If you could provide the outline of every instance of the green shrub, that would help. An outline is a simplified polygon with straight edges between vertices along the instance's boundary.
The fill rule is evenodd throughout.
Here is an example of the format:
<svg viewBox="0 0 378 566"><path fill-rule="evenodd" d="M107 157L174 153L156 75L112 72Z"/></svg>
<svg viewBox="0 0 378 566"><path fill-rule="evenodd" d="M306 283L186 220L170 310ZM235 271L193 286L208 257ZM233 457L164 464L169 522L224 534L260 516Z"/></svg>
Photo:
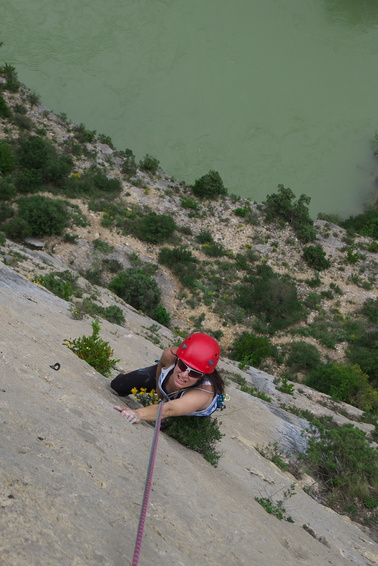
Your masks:
<svg viewBox="0 0 378 566"><path fill-rule="evenodd" d="M183 416L170 419L163 425L162 430L171 437L175 439L183 445L199 453L211 464L216 468L221 455L216 449L216 443L219 442L224 435L220 432L218 419L210 417L193 417Z"/></svg>
<svg viewBox="0 0 378 566"><path fill-rule="evenodd" d="M376 387L378 387L378 330L374 329L369 329L364 331L358 336L350 337L347 352L347 356L351 363L358 364L361 368L369 377L372 383Z"/></svg>
<svg viewBox="0 0 378 566"><path fill-rule="evenodd" d="M0 173L4 174L9 172L13 170L15 166L16 162L12 149L10 144L4 142L0 142Z"/></svg>
<svg viewBox="0 0 378 566"><path fill-rule="evenodd" d="M15 185L17 192L23 194L34 193L42 189L43 181L42 175L40 171L32 169L24 169L17 171L15 178Z"/></svg>
<svg viewBox="0 0 378 566"><path fill-rule="evenodd" d="M282 185L278 185L278 192L267 196L265 203L265 217L267 222L276 221L278 220L281 224L286 222L291 225L298 238L303 244L315 240L316 236L316 232L313 226L313 222L309 215L308 207L307 206L310 202L310 198L303 194L295 201L295 196L290 188L286 188Z"/></svg>
<svg viewBox="0 0 378 566"><path fill-rule="evenodd" d="M92 322L92 335L88 336L83 336L77 339L65 339L63 343L81 359L86 361L90 365L97 371L106 377L110 376L111 370L120 360L112 359L113 351L108 342L103 341L99 336L100 326L99 322Z"/></svg>
<svg viewBox="0 0 378 566"><path fill-rule="evenodd" d="M6 178L0 178L0 200L2 201L6 201L10 200L14 198L17 192L15 186Z"/></svg>
<svg viewBox="0 0 378 566"><path fill-rule="evenodd" d="M224 247L221 243L215 241L210 244L205 244L202 249L203 253L208 256L211 257L221 257L225 255L226 251Z"/></svg>
<svg viewBox="0 0 378 566"><path fill-rule="evenodd" d="M140 169L146 172L154 175L157 171L160 165L159 160L153 157L148 154L146 154L146 156L139 163L139 165Z"/></svg>
<svg viewBox="0 0 378 566"><path fill-rule="evenodd" d="M340 223L340 227L341 226L349 231L352 230L363 236L369 237L374 239L378 239L378 210L371 209L362 214L350 218Z"/></svg>
<svg viewBox="0 0 378 566"><path fill-rule="evenodd" d="M6 238L4 233L2 232L0 232L0 246L4 246L6 243Z"/></svg>
<svg viewBox="0 0 378 566"><path fill-rule="evenodd" d="M210 231L208 230L201 230L197 236L196 237L197 242L201 244L212 244L214 241L213 237Z"/></svg>
<svg viewBox="0 0 378 566"><path fill-rule="evenodd" d="M1 223L8 219L13 217L15 213L13 207L4 202L0 202L0 223Z"/></svg>
<svg viewBox="0 0 378 566"><path fill-rule="evenodd" d="M104 269L111 272L112 273L117 273L122 270L122 265L118 260L110 258L106 258L102 260L102 264L103 268Z"/></svg>
<svg viewBox="0 0 378 566"><path fill-rule="evenodd" d="M152 315L152 319L167 327L169 327L171 319L169 312L166 309L163 305L159 304L155 308Z"/></svg>
<svg viewBox="0 0 378 566"><path fill-rule="evenodd" d="M200 198L204 198L214 200L220 196L224 196L227 194L227 190L224 186L223 182L218 172L211 169L208 173L196 180L192 188L193 193L196 197Z"/></svg>
<svg viewBox="0 0 378 566"><path fill-rule="evenodd" d="M269 339L265 337L258 336L254 334L246 332L243 332L239 337L235 339L230 348L229 354L231 358L242 363L245 366L260 367L261 363L272 354L272 345Z"/></svg>
<svg viewBox="0 0 378 566"><path fill-rule="evenodd" d="M149 243L156 244L162 243L170 239L176 228L176 224L172 216L162 214L158 214L152 211L145 215L134 218L136 219L131 218L130 222L127 225L133 235L134 235L141 240Z"/></svg>
<svg viewBox="0 0 378 566"><path fill-rule="evenodd" d="M330 362L319 366L311 371L306 381L306 385L312 388L327 394L337 401L342 401L358 407L358 408L375 413L378 411L378 392L369 384L368 377L358 365L342 365L334 362Z"/></svg>
<svg viewBox="0 0 378 566"><path fill-rule="evenodd" d="M289 354L287 359L285 362L286 366L295 372L299 371L300 372L306 373L314 369L321 363L321 358L318 349L312 344L302 341L290 343L289 350Z"/></svg>
<svg viewBox="0 0 378 566"><path fill-rule="evenodd" d="M378 454L376 449L370 446L363 431L349 424L334 428L326 428L320 421L315 421L315 426L309 439L306 457L306 461L312 472L321 479L327 490L331 495L330 500L346 509L351 502L361 504L368 496L377 495L378 475Z"/></svg>
<svg viewBox="0 0 378 566"><path fill-rule="evenodd" d="M326 258L326 254L320 244L312 246L307 246L304 251L303 256L304 259L308 265L308 266L320 271L327 269L331 266L331 262Z"/></svg>
<svg viewBox="0 0 378 566"><path fill-rule="evenodd" d="M374 297L376 298L367 298L363 304L362 309L363 314L368 318L370 322L378 324L378 297Z"/></svg>
<svg viewBox="0 0 378 566"><path fill-rule="evenodd" d="M242 207L237 208L234 210L234 214L237 216L242 217L246 217L251 211L250 205L248 204L246 204Z"/></svg>
<svg viewBox="0 0 378 566"><path fill-rule="evenodd" d="M64 187L65 194L70 198L80 198L78 197L93 198L104 197L104 193L106 193L108 199L119 195L122 189L122 185L120 180L116 178L108 178L101 170L96 167L92 167L87 171L80 175L73 175L66 180ZM111 206L110 202L107 206Z"/></svg>
<svg viewBox="0 0 378 566"><path fill-rule="evenodd" d="M126 302L133 306L135 309L140 310L152 317L155 309L160 304L161 294L157 282L150 276L145 274L143 270L134 268L130 268L120 272L111 281L107 287Z"/></svg>
<svg viewBox="0 0 378 566"><path fill-rule="evenodd" d="M122 173L123 173L129 177L133 177L136 175L137 171L137 166L136 162L135 157L131 149L126 149L124 153L124 160L122 164L121 169Z"/></svg>
<svg viewBox="0 0 378 566"><path fill-rule="evenodd" d="M5 62L5 66L0 67L0 72L6 79L6 83L4 88L12 92L18 92L20 85L15 68L11 65Z"/></svg>
<svg viewBox="0 0 378 566"><path fill-rule="evenodd" d="M125 323L125 318L123 312L121 308L115 305L104 307L95 303L88 298L86 298L80 303L75 303L75 304L72 310L74 319L81 319L87 314L95 318L97 316L109 321L111 323L117 324L121 326Z"/></svg>
<svg viewBox="0 0 378 566"><path fill-rule="evenodd" d="M191 251L183 247L180 247L171 249L163 247L159 253L158 260L160 264L165 265L170 268L172 272L176 275L182 284L187 287L193 289L195 286L198 260L193 255Z"/></svg>
<svg viewBox="0 0 378 566"><path fill-rule="evenodd" d="M32 231L30 226L28 222L19 216L15 216L3 224L1 228L5 233L7 237L12 240L21 242L26 238L32 235Z"/></svg>
<svg viewBox="0 0 378 566"><path fill-rule="evenodd" d="M28 170L37 171L41 182L48 183L52 183L60 186L63 180L71 173L73 166L73 162L70 156L59 156L55 147L51 141L39 136L32 136L29 138L20 140L18 149L17 150L18 164L21 169Z"/></svg>
<svg viewBox="0 0 378 566"><path fill-rule="evenodd" d="M22 197L17 200L18 208L18 217L27 222L30 227L32 235L40 237L56 234L61 235L68 224L70 216L66 205L62 200L54 199L40 195L34 195L29 197Z"/></svg>
<svg viewBox="0 0 378 566"><path fill-rule="evenodd" d="M10 118L12 114L5 100L1 95L0 97L0 118Z"/></svg>
<svg viewBox="0 0 378 566"><path fill-rule="evenodd" d="M200 207L199 203L195 200L191 198L190 198L185 197L181 199L181 205L183 208L190 209L196 211L198 211Z"/></svg>
<svg viewBox="0 0 378 566"><path fill-rule="evenodd" d="M61 272L53 272L48 274L36 276L33 283L41 284L56 295L65 300L69 300L74 295L80 294L80 290L77 284L78 275L76 276L68 270Z"/></svg>
<svg viewBox="0 0 378 566"><path fill-rule="evenodd" d="M246 276L243 283L238 286L235 301L237 305L259 317L263 322L267 323L271 332L284 329L302 319L304 312L303 306L299 300L295 284L286 276L275 274L269 266L265 265L261 265L256 267L254 274Z"/></svg>

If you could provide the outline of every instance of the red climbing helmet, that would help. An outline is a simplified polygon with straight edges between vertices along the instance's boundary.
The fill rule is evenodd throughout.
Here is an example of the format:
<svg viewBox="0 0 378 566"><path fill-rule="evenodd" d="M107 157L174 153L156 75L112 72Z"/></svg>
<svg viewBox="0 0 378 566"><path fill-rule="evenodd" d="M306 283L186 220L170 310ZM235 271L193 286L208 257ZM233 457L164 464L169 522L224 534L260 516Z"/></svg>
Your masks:
<svg viewBox="0 0 378 566"><path fill-rule="evenodd" d="M212 337L204 333L197 332L190 335L185 339L179 347L176 354L182 361L192 368L200 372L209 374L213 372L220 358L220 347L217 341Z"/></svg>

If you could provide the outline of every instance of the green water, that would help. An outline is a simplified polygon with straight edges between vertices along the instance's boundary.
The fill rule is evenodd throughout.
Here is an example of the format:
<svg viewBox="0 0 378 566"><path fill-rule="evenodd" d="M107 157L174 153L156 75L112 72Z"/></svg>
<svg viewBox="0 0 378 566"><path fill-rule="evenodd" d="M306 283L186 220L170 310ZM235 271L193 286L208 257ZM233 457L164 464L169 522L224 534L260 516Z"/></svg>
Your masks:
<svg viewBox="0 0 378 566"><path fill-rule="evenodd" d="M106 0L59 0L2 0L0 11L1 60L15 65L22 82L41 95L41 103L58 113L65 112L70 119L110 136L118 149L131 148L139 160L147 153L158 158L163 169L178 179L191 183L210 169L218 170L230 192L261 201L281 183L291 188L298 197L301 193L311 196L311 214L323 211L347 215L359 212L363 203L372 198L377 167L369 144L378 128L378 0L196 0Z"/></svg>

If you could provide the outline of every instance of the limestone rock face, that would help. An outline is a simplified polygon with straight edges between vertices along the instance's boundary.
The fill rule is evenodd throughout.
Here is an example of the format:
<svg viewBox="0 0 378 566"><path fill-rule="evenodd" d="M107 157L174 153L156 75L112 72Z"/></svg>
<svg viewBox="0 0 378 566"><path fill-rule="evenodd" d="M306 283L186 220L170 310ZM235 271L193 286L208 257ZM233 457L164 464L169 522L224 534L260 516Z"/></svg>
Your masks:
<svg viewBox="0 0 378 566"><path fill-rule="evenodd" d="M109 381L76 356L63 344L63 340L91 333L91 319L73 320L67 303L7 267L0 263L0 405L1 411L0 466L0 562L6 566L123 566L132 560L154 427L145 423L130 425L112 408L118 400L110 390ZM365 566L378 563L378 545L354 523L318 503L297 484L294 495L284 504L294 523L277 520L255 501L255 496L279 499L295 479L258 454L255 446L277 441L293 451L301 449L300 431L306 422L252 397L229 386L230 402L218 416L224 436L221 447L223 455L215 469L199 455L185 448L162 433L160 437L139 565L190 566L194 565L299 566ZM153 322L125 306L126 328L101 321L101 337L109 342L122 369L140 367L154 362L162 350L146 337L146 328ZM243 375L273 391L272 376L252 371ZM160 338L164 344L174 339L162 326ZM297 403L314 403L308 396L297 393ZM226 370L234 366L224 359L221 365ZM61 364L57 371L50 366Z"/></svg>

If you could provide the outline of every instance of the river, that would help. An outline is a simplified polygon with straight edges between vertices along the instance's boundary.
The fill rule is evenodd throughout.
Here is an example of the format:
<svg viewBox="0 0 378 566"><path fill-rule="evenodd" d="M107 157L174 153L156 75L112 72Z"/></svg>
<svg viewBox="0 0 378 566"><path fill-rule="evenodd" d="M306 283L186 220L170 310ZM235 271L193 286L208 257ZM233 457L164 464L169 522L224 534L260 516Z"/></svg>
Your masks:
<svg viewBox="0 0 378 566"><path fill-rule="evenodd" d="M2 0L0 39L4 44L0 51L0 60L15 66L21 81L40 95L42 104L93 130L110 136L118 149L130 148L139 160L147 153L159 159L162 168L177 179L190 183L212 169L219 171L228 191L261 202L282 183L298 196L303 193L311 197L310 213L327 212L346 216L360 212L364 203L372 197L377 167L370 144L378 127L378 0L195 0L106 0L59 0Z"/></svg>

